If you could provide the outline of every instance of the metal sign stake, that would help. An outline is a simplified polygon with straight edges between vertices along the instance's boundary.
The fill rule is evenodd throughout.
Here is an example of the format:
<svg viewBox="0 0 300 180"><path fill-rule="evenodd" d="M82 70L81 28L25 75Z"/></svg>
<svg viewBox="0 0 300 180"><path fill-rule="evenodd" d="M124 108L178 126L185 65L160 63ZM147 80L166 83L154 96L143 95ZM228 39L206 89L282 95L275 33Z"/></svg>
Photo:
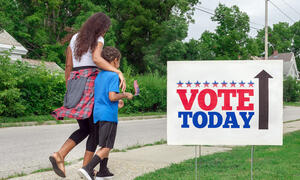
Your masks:
<svg viewBox="0 0 300 180"><path fill-rule="evenodd" d="M195 180L197 180L197 147L195 144Z"/></svg>
<svg viewBox="0 0 300 180"><path fill-rule="evenodd" d="M201 163L200 165L201 161L201 144L199 147L199 180L200 178L200 174L201 170L200 172Z"/></svg>
<svg viewBox="0 0 300 180"><path fill-rule="evenodd" d="M251 180L253 180L253 155L254 151L254 147L252 144L251 151Z"/></svg>

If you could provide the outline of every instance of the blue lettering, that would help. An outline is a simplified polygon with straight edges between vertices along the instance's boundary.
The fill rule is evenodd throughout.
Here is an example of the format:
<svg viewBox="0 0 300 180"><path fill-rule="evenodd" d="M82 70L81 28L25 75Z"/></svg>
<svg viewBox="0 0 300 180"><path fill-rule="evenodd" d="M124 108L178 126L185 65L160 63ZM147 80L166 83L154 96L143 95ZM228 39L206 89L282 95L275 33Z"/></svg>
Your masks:
<svg viewBox="0 0 300 180"><path fill-rule="evenodd" d="M196 112L193 117L193 123L195 127L200 128L204 128L207 124L207 116L204 112L198 111L200 112ZM202 119L202 123L200 124L199 125L198 118L201 114Z"/></svg>
<svg viewBox="0 0 300 180"><path fill-rule="evenodd" d="M193 113L191 112L178 112L178 118L181 118L183 115L183 124L182 122L181 128L189 128L188 121L188 117L192 117Z"/></svg>
<svg viewBox="0 0 300 180"><path fill-rule="evenodd" d="M254 112L249 112L249 114L248 118L246 117L247 113L248 112L241 112L239 113L242 118L244 122L244 124L243 128L250 128L250 124L249 126L250 121L252 118L254 114Z"/></svg>
<svg viewBox="0 0 300 180"><path fill-rule="evenodd" d="M216 112L208 112L209 118L209 123L208 128L217 128L221 126L223 121L223 119L220 113ZM214 124L214 116L218 117L217 118L217 122L218 123Z"/></svg>
<svg viewBox="0 0 300 180"><path fill-rule="evenodd" d="M229 128L229 123L230 124L232 124L230 127L231 128L239 128L240 126L238 125L236 117L234 112L226 112L226 117L225 124L224 122L223 128Z"/></svg>

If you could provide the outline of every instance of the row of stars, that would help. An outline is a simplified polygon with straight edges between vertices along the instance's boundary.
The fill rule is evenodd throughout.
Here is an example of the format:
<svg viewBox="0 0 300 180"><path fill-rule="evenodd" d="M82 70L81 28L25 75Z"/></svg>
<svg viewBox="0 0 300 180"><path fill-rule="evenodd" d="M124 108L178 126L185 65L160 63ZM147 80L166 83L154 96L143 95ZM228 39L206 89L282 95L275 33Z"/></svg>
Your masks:
<svg viewBox="0 0 300 180"><path fill-rule="evenodd" d="M232 85L229 87L236 87L237 84L241 85L239 86L244 88L246 83L242 81L238 83L239 82L235 82L233 81L228 83L224 81L220 83L219 83L215 81L211 83L210 83L207 81L206 80L203 84L204 84L204 87L209 87L209 84L212 84L214 88L215 87L218 87L218 84L221 84L223 88L224 87L227 87L227 83L228 84ZM200 85L201 83L198 81L194 83L193 83L189 81L187 83L183 83L180 81L177 83L178 87L183 87L183 84L186 84L186 87L191 87L192 84L195 84L195 87L200 87ZM250 87L254 87L254 82L250 81L251 82L247 83L249 86Z"/></svg>

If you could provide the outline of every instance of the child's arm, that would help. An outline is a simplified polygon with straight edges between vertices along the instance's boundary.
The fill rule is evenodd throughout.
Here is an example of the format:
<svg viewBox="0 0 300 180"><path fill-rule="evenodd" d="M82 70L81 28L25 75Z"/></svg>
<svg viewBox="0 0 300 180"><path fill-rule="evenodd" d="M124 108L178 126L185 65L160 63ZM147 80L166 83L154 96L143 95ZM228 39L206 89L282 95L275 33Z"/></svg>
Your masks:
<svg viewBox="0 0 300 180"><path fill-rule="evenodd" d="M109 92L109 99L112 101L117 101L121 99L126 98L130 100L134 97L133 96L132 94L127 92L123 93Z"/></svg>

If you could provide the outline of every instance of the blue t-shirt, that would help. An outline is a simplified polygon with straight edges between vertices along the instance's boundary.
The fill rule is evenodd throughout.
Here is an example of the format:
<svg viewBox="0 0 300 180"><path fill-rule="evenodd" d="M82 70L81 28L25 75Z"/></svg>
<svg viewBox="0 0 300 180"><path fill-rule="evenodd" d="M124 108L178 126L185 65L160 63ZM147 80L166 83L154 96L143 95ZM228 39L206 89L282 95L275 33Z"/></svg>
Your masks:
<svg viewBox="0 0 300 180"><path fill-rule="evenodd" d="M107 121L114 122L118 123L118 101L111 101L109 98L109 92L115 92L119 93L119 77L117 73L108 71L101 71L97 76L95 80L95 84L94 105L94 109L93 113L94 117L94 123L96 123L99 121Z"/></svg>

